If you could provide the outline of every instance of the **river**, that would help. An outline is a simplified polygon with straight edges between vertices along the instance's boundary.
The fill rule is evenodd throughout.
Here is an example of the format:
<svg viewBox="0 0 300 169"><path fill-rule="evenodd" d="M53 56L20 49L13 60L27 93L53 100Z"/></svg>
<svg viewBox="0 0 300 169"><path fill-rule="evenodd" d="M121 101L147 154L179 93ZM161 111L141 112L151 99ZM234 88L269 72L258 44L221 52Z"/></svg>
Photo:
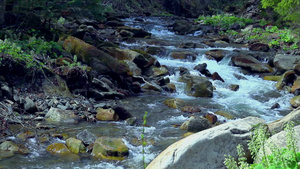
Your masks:
<svg viewBox="0 0 300 169"><path fill-rule="evenodd" d="M123 42L119 45L123 48L138 49L145 49L152 46L164 48L164 52L155 56L161 64L173 68L183 67L188 69L194 76L200 73L192 69L197 65L203 63L207 63L207 69L211 72L218 72L225 82L217 81L211 81L215 89L213 98L196 98L188 96L184 94L184 84L177 81L180 73L176 71L169 76L171 83L176 84L177 92L172 94L168 93L154 94L143 94L121 100L118 103L128 110L131 114L139 119L141 125L144 112L148 111L147 122L147 127L145 127L145 136L147 143L144 154L146 163L150 162L169 145L182 138L185 131L181 130L177 127L189 118L190 114L180 112L179 110L169 108L162 103L169 98L179 98L184 100L190 105L201 107L202 111L212 113L218 110L228 111L238 118L250 116L257 116L262 118L269 122L276 120L283 116L290 111L289 100L293 97L289 93L276 91L275 82L265 81L257 76L244 74L240 68L231 66L229 56L218 62L214 60L210 60L205 57L205 52L214 49L220 49L228 51L229 54L235 50L246 51L249 50L241 45L230 45L211 48L202 43L207 39L199 37L200 31L190 35L178 35L168 30L168 25L172 24L173 20L168 18L146 17L148 18L141 18L145 21L136 21L134 17L124 20L125 24L133 27L142 28L152 33L152 38L156 39L161 44L150 44L142 39L132 42ZM136 169L143 168L143 157L141 141L140 140L143 128L138 126L129 126L124 122L98 122L95 124L84 122L75 125L59 126L62 133L66 132L70 135L75 134L86 129L99 136L110 136L121 137L130 150L129 157L121 162L103 161L97 161L93 160L87 155L80 155L80 161L69 161L65 159L53 156L46 152L46 146L39 145L34 138L28 140L27 145L32 152L27 156L19 155L0 161L0 167L15 168L83 168L88 169L93 168L106 169L110 168L115 169ZM169 56L171 51L186 50L196 53L197 57L195 61L189 60L174 60ZM189 49L181 49L176 46L184 42L200 43L205 47ZM239 85L239 91L232 91L227 87L231 84L235 84ZM280 108L271 110L270 108L276 103L280 103ZM231 121L219 116L218 116L220 121ZM54 139L50 142L65 142L59 139ZM237 75L244 78L238 80Z"/></svg>

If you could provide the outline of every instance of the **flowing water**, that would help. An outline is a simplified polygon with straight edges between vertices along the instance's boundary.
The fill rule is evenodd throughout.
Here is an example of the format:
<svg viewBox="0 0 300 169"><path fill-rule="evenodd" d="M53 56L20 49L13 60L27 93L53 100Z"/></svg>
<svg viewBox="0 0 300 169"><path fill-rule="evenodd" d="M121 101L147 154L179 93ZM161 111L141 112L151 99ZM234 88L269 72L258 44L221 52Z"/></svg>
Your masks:
<svg viewBox="0 0 300 169"><path fill-rule="evenodd" d="M145 127L145 137L147 141L147 145L145 148L145 162L148 163L152 160L169 145L180 139L185 132L176 127L189 118L189 114L182 113L178 110L169 108L162 103L169 98L181 98L191 105L198 106L205 112L214 112L218 110L228 111L238 118L250 116L257 116L262 118L269 122L273 121L281 117L290 111L289 101L292 95L275 90L275 82L265 81L256 76L243 74L241 69L230 65L230 58L226 57L219 62L206 59L204 53L209 50L216 49L228 50L228 54L234 50L239 50L246 51L249 49L236 45L229 47L211 48L203 44L204 48L186 49L179 49L190 51L197 53L197 58L195 61L187 60L174 60L169 57L170 52L178 50L177 45L184 42L202 43L205 39L199 37L201 32L186 36L176 35L172 32L168 30L167 26L173 22L170 18L142 18L146 21L142 22L135 21L133 17L124 21L128 26L144 28L147 31L151 32L153 37L161 43L149 43L143 39L129 43L123 42L120 47L135 49L144 49L150 46L162 47L166 50L161 54L155 56L161 64L172 68L185 67L193 74L199 75L193 68L200 63L207 63L207 69L211 72L217 72L226 82L216 81L211 81L216 88L213 98L196 98L185 95L183 91L184 84L176 81L179 77L178 71L169 76L171 83L175 84L177 89L177 93L171 94L166 93L153 95L144 94L119 101L119 104L125 108L133 115L139 119L138 124L142 124L142 119L145 111L148 111L147 122L147 127ZM15 168L84 168L88 169L93 168L115 168L120 169L127 168L132 169L139 168L143 168L143 157L141 141L140 140L143 128L138 126L129 126L124 122L98 122L94 124L82 122L80 124L64 126L60 126L61 133L68 133L71 137L86 129L99 136L112 136L121 137L130 150L129 157L125 160L120 162L104 161L97 161L93 160L87 155L80 155L80 161L74 161L49 155L46 151L46 146L42 146L37 143L35 139L30 139L27 144L32 152L27 156L17 155L11 158L0 161L0 167ZM239 84L239 91L232 91L227 87L231 84ZM280 108L272 110L269 108L276 103L280 103ZM54 139L50 142L63 142L63 140L58 139ZM237 75L245 78L239 80ZM222 120L227 120L221 117L218 117Z"/></svg>

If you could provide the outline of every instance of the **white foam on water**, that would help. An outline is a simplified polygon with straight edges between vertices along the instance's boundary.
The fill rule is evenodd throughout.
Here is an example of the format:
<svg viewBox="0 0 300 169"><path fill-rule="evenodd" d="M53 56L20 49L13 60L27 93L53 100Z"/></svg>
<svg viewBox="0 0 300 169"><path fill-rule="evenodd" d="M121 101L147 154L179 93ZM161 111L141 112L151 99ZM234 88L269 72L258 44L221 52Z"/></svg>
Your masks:
<svg viewBox="0 0 300 169"><path fill-rule="evenodd" d="M182 115L178 116L172 116L172 117L165 120L161 120L156 123L162 125L164 124L171 123L178 123L183 122L187 120L188 120L189 117L186 117Z"/></svg>

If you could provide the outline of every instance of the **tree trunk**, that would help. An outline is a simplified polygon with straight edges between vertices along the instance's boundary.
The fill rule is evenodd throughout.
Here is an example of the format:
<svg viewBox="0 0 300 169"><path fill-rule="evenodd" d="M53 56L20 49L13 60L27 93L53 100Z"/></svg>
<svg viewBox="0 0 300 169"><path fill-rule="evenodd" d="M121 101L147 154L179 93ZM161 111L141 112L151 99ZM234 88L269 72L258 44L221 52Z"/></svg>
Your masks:
<svg viewBox="0 0 300 169"><path fill-rule="evenodd" d="M0 26L2 26L4 23L4 17L6 2L6 0L0 0ZM1 30L1 27L0 28Z"/></svg>

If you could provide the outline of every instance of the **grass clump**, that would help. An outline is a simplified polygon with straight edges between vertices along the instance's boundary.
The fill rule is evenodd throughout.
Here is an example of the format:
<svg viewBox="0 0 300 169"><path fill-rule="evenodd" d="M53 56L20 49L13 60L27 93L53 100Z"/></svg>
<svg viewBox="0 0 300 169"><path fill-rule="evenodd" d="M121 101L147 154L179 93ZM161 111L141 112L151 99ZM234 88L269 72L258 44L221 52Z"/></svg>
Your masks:
<svg viewBox="0 0 300 169"><path fill-rule="evenodd" d="M266 152L266 141L268 137L267 130L265 126L260 126L254 131L250 141L248 145L253 159L255 159L259 152L262 152L262 157L260 163L250 164L246 162L245 153L241 145L237 145L238 158L237 162L231 155L225 155L225 159L224 163L228 169L298 169L300 166L299 164L300 160L300 153L297 147L297 140L293 126L294 125L290 123L285 126L286 137L286 141L287 145L286 148L280 148L275 145L271 143L270 147L271 153L269 156Z"/></svg>

